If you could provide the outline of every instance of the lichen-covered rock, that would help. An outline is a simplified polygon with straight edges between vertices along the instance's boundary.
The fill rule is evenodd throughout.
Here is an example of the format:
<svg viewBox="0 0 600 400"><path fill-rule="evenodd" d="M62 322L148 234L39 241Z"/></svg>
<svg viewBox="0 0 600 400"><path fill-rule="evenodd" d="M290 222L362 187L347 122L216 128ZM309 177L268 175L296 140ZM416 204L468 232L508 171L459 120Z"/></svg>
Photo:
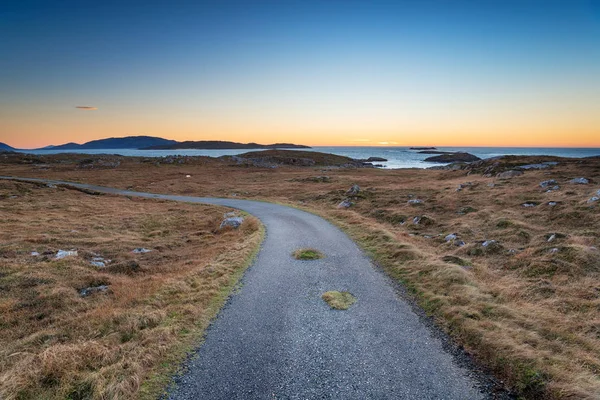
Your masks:
<svg viewBox="0 0 600 400"><path fill-rule="evenodd" d="M231 228L236 229L240 227L244 220L244 218L242 217L228 217L221 222L219 229L223 229L228 227Z"/></svg>
<svg viewBox="0 0 600 400"><path fill-rule="evenodd" d="M346 199L344 200L338 204L337 208L349 208L354 204L350 199Z"/></svg>
<svg viewBox="0 0 600 400"><path fill-rule="evenodd" d="M579 178L575 178L569 181L569 183L574 184L581 184L585 185L589 184L589 180L583 177L577 177Z"/></svg>
<svg viewBox="0 0 600 400"><path fill-rule="evenodd" d="M514 170L507 170L509 171L505 171L496 175L496 178L501 179L510 179L514 177L520 176L524 174L522 171Z"/></svg>
<svg viewBox="0 0 600 400"><path fill-rule="evenodd" d="M356 184L354 184L346 193L346 195L351 196L357 196L360 191L360 187Z"/></svg>

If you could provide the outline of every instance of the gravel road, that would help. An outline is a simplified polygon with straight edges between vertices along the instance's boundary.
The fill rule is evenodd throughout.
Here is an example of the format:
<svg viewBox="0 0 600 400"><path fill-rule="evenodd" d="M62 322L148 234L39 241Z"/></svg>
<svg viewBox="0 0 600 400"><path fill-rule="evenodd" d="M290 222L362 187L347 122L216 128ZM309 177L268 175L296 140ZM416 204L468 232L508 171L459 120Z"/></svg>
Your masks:
<svg viewBox="0 0 600 400"><path fill-rule="evenodd" d="M459 366L454 356L445 350L442 341L398 294L394 286L344 233L320 217L293 208L264 202L142 193L90 185L69 183L73 186L105 193L227 206L243 210L258 217L266 227L266 238L254 264L245 274L241 289L233 295L208 330L205 341L187 362L185 373L178 377L167 398L172 400L191 399L478 399L490 397L480 387L473 371ZM321 298L322 293L331 290L350 291L358 301L347 311L332 310ZM326 254L324 259L313 261L300 261L290 257L293 250L311 246ZM61 181L35 180L57 184Z"/></svg>

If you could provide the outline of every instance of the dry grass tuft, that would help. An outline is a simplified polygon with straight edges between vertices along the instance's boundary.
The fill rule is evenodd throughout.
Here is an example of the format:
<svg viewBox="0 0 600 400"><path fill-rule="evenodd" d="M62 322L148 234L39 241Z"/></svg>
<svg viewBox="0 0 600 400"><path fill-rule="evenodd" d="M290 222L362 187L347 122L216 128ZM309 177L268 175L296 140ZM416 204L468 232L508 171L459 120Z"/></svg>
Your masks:
<svg viewBox="0 0 600 400"><path fill-rule="evenodd" d="M323 294L322 298L332 309L341 310L347 310L350 306L356 302L356 298L349 292L345 291L344 292L334 291L328 291Z"/></svg>

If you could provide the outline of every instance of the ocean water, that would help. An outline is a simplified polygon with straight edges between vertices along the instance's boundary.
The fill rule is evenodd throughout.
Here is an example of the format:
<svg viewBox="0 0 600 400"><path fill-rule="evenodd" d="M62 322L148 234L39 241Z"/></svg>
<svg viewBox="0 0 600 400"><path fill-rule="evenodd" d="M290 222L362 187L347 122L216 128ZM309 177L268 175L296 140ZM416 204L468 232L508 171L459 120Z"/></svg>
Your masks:
<svg viewBox="0 0 600 400"><path fill-rule="evenodd" d="M370 157L381 157L387 159L387 162L378 162L374 164L381 164L385 168L424 168L444 164L424 162L425 158L432 156L428 154L421 154L417 151L411 150L407 147L369 147L365 146L357 147L337 147L315 147L305 150L323 152L346 156L357 159L366 159ZM547 155L565 157L578 157L600 156L600 148L528 148L506 147L437 147L441 151L464 151L475 155L483 159L504 155ZM23 152L35 154L76 153L89 154L116 154L126 156L149 157L163 157L171 155L200 156L218 157L225 155L235 155L255 150L149 150L125 149L109 149L105 150L24 150Z"/></svg>

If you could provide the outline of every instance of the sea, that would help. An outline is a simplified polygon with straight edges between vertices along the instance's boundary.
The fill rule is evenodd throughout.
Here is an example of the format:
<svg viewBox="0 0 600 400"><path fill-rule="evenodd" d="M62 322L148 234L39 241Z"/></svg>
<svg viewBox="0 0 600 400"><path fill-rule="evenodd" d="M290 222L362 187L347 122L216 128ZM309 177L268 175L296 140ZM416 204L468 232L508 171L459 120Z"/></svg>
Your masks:
<svg viewBox="0 0 600 400"><path fill-rule="evenodd" d="M424 159L433 155L423 154L416 150L412 150L408 147L380 147L358 146L348 147L332 146L330 147L316 147L301 150L322 152L345 156L357 159L367 159L371 157L380 157L388 160L384 162L373 162L384 168L390 169L411 168L426 168L436 165L444 165L437 163L425 162ZM577 158L596 156L600 156L600 148L564 148L498 147L436 147L440 151L458 152L458 151L471 153L483 159L505 155L544 155ZM219 157L225 155L236 155L255 150L198 150L194 149L180 150L150 150L128 149L96 149L92 150L20 150L27 153L34 154L78 153L89 154L113 154L125 156L148 157L164 157L172 155Z"/></svg>

